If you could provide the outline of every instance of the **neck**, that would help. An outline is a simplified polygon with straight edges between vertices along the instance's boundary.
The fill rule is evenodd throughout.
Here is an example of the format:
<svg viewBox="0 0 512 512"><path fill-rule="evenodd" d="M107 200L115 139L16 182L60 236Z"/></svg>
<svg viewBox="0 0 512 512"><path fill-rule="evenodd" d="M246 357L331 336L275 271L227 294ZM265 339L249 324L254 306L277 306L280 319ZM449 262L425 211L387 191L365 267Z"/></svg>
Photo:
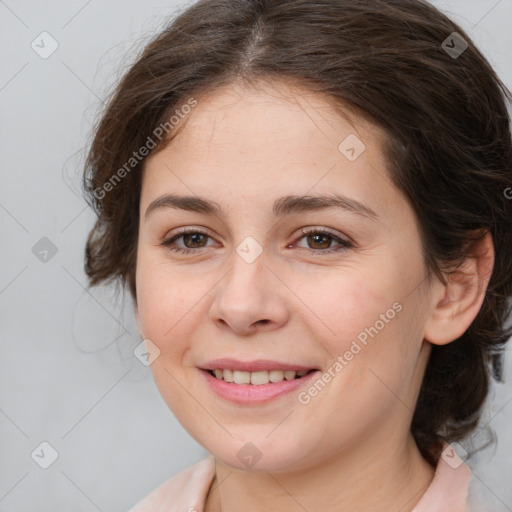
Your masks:
<svg viewBox="0 0 512 512"><path fill-rule="evenodd" d="M235 512L241 510L283 512L293 510L349 510L353 512L383 512L391 510L411 512L423 495L433 479L434 469L421 455L411 435L400 445L396 444L397 439L388 439L384 442L365 442L362 448L350 449L301 472L276 473L236 470L216 459L216 474L205 504L204 512Z"/></svg>

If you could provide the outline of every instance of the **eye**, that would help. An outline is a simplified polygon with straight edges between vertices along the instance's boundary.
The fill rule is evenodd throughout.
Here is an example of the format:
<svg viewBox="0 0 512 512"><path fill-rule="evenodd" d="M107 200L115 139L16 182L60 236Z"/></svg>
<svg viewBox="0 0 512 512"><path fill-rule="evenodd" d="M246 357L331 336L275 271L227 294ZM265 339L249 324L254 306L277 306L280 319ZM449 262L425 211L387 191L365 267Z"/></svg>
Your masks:
<svg viewBox="0 0 512 512"><path fill-rule="evenodd" d="M301 235L300 239L306 238L308 245L317 246L312 248L306 248L310 253L322 254L341 251L353 247L353 243L343 239L327 230L316 228L302 228L300 231ZM196 229L192 229L188 228L181 231L163 242L162 245L172 251L183 254L193 253L200 249L207 247L206 243L208 238L212 238L207 233ZM182 238L185 247L176 246L176 241ZM333 248L330 247L333 240L339 244Z"/></svg>
<svg viewBox="0 0 512 512"><path fill-rule="evenodd" d="M200 249L205 247L204 243L206 239L210 238L208 234L202 231L195 229L185 229L176 234L171 238L164 241L162 245L173 251L184 254L195 252L195 249ZM186 247L177 247L174 242L179 239L183 239Z"/></svg>
<svg viewBox="0 0 512 512"><path fill-rule="evenodd" d="M299 240L305 237L308 244L313 248L305 248L312 253L322 254L342 251L347 249L353 247L353 244L347 240L343 239L335 234L325 229L313 228L302 228L299 232L303 235ZM334 239L339 245L331 249L331 243Z"/></svg>

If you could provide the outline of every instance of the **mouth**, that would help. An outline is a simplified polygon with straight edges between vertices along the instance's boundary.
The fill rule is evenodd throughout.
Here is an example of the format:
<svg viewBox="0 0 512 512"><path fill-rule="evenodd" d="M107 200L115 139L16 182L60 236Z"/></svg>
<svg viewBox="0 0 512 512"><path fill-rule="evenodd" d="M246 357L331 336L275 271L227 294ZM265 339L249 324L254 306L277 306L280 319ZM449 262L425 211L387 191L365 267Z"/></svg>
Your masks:
<svg viewBox="0 0 512 512"><path fill-rule="evenodd" d="M220 369L218 368L214 370L206 370L211 376L229 383L250 385L259 386L271 383L278 383L284 381L289 381L301 379L310 373L317 370L314 369L298 371L292 370L265 370L249 372L230 369Z"/></svg>
<svg viewBox="0 0 512 512"><path fill-rule="evenodd" d="M320 373L319 369L300 365L296 365L272 361L260 361L245 362L228 359L219 359L205 364L198 368L204 376L207 385L217 396L225 400L245 405L254 405L268 402L295 391L304 386Z"/></svg>

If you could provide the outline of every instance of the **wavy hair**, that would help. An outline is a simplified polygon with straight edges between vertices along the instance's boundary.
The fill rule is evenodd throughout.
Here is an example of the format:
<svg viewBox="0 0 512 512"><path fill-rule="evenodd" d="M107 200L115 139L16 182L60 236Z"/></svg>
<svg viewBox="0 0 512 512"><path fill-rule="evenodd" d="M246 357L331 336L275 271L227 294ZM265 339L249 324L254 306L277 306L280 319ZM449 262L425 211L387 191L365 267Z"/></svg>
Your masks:
<svg viewBox="0 0 512 512"><path fill-rule="evenodd" d="M511 309L512 265L512 143L508 105L512 96L470 37L445 15L424 0L200 0L179 14L144 48L111 95L95 129L84 172L84 191L98 217L86 242L85 267L90 286L114 280L128 288L136 302L135 270L142 171L146 155L126 170L126 164L137 150L147 144L148 137L188 100L240 79L249 86L280 80L300 84L381 127L386 135L383 148L391 179L408 200L418 219L426 267L444 283L484 233L490 232L495 250L495 263L482 307L463 336L445 346L433 346L410 428L423 457L435 466L443 443L462 439L476 428L492 377L502 380L503 346L512 333L505 325ZM149 154L162 148L180 130L172 130ZM461 40L469 46L457 56L447 50L461 48ZM117 183L111 178L125 166L126 171Z"/></svg>

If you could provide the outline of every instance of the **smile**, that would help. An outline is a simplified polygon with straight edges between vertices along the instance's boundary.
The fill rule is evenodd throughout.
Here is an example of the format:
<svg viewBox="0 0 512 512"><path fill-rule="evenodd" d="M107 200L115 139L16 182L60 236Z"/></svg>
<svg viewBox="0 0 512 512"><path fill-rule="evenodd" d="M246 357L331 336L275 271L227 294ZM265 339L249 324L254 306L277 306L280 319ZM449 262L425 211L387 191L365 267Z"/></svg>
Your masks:
<svg viewBox="0 0 512 512"><path fill-rule="evenodd" d="M246 371L240 371L228 369L216 369L214 370L208 370L210 374L218 379L229 383L240 384L249 384L257 386L273 383L283 382L284 380L289 381L301 378L313 370L308 370L297 372L293 370L270 370L256 371L252 372Z"/></svg>
<svg viewBox="0 0 512 512"><path fill-rule="evenodd" d="M252 405L265 404L275 400L279 397L290 396L293 391L297 392L303 387L307 386L320 372L319 370L303 370L299 372L292 370L273 370L269 371L261 370L250 372L237 370L221 369L212 370L200 369L200 373L205 377L208 389L221 399L240 405Z"/></svg>

